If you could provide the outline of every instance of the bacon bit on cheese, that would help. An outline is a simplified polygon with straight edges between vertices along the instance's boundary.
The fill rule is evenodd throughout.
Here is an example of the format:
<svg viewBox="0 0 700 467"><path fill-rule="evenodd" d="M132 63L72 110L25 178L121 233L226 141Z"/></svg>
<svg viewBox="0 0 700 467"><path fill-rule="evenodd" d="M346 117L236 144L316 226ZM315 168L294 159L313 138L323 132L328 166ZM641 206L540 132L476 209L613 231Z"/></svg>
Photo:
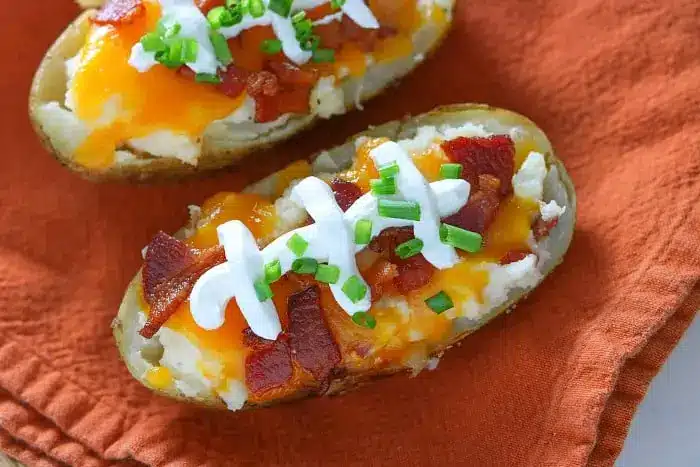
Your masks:
<svg viewBox="0 0 700 467"><path fill-rule="evenodd" d="M559 219L557 218L553 219L549 221L544 221L540 215L535 220L532 226L533 233L535 240L539 241L544 238L548 236L552 229L554 229L558 223Z"/></svg>
<svg viewBox="0 0 700 467"><path fill-rule="evenodd" d="M402 259L397 256L395 252L397 246L415 237L412 228L391 228L385 230L371 242L369 248L376 252L396 266L396 275L393 279L393 284L400 293L404 294L417 289L427 284L433 276L435 269L421 254L407 259Z"/></svg>
<svg viewBox="0 0 700 467"><path fill-rule="evenodd" d="M318 286L312 286L290 296L288 300L289 327L288 331L290 343L294 358L302 368L311 373L316 381L323 385L331 373L332 369L341 361L341 355L325 321L320 301L320 290Z"/></svg>
<svg viewBox="0 0 700 467"><path fill-rule="evenodd" d="M331 185L336 201L343 212L347 211L363 194L359 186L354 183L336 178L331 181Z"/></svg>
<svg viewBox="0 0 700 467"><path fill-rule="evenodd" d="M480 175L478 178L478 191L470 196L468 203L459 211L455 214L445 219L445 223L452 225L481 234L484 234L494 220L500 204L499 189L501 185L500 181L492 175Z"/></svg>
<svg viewBox="0 0 700 467"><path fill-rule="evenodd" d="M117 25L130 23L136 18L146 13L145 7L142 0L109 0L95 15L91 20L94 23L100 25Z"/></svg>
<svg viewBox="0 0 700 467"><path fill-rule="evenodd" d="M478 175L492 175L501 181L499 192L502 197L512 193L512 179L514 172L515 144L508 135L495 135L486 138L480 137L461 137L442 143L442 148L451 160L463 166L463 178L471 183L473 192L478 186Z"/></svg>
<svg viewBox="0 0 700 467"><path fill-rule="evenodd" d="M161 232L154 239L148 247L143 272L145 298L151 307L145 324L139 333L146 338L151 338L176 311L189 295L196 282L207 270L225 261L225 255L222 247L215 247L195 253L187 254L186 250L187 246L182 242Z"/></svg>
<svg viewBox="0 0 700 467"><path fill-rule="evenodd" d="M252 352L246 358L245 364L246 368L245 375L246 386L255 396L283 386L292 378L293 368L290 348L287 337L283 335L274 341L267 341L256 336L256 339L247 339L246 344L251 343Z"/></svg>
<svg viewBox="0 0 700 467"><path fill-rule="evenodd" d="M520 261L532 253L528 250L513 250L506 253L499 261L499 265L505 265L516 262Z"/></svg>

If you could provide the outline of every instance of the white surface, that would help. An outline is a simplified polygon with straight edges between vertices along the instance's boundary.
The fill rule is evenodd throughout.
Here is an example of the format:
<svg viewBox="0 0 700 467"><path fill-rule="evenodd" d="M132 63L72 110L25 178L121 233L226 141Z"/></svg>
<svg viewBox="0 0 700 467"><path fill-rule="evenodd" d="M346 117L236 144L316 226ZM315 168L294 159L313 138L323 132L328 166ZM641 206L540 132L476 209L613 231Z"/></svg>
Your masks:
<svg viewBox="0 0 700 467"><path fill-rule="evenodd" d="M695 319L690 328L650 386L649 391L633 420L628 437L623 450L615 465L621 467L700 467L700 319Z"/></svg>

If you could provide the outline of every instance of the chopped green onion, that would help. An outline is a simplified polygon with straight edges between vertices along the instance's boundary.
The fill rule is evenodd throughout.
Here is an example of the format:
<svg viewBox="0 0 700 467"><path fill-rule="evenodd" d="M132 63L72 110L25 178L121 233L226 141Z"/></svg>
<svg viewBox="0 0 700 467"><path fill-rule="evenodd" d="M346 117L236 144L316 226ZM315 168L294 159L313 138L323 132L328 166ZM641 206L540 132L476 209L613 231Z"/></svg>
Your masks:
<svg viewBox="0 0 700 467"><path fill-rule="evenodd" d="M395 177L399 172L399 166L395 161L390 163L379 167L379 173L381 178L388 178Z"/></svg>
<svg viewBox="0 0 700 467"><path fill-rule="evenodd" d="M273 283L280 279L282 275L281 263L280 263L279 259L276 260L269 263L264 266L264 271L265 281L269 284Z"/></svg>
<svg viewBox="0 0 700 467"><path fill-rule="evenodd" d="M440 228L440 240L444 243L468 252L474 253L480 251L482 247L483 238L480 234L463 229L458 227L443 223Z"/></svg>
<svg viewBox="0 0 700 467"><path fill-rule="evenodd" d="M303 10L296 13L291 17L292 21L293 24L297 24L306 19L306 14Z"/></svg>
<svg viewBox="0 0 700 467"><path fill-rule="evenodd" d="M270 0L268 6L269 9L281 16L285 18L289 17L291 11L293 0Z"/></svg>
<svg viewBox="0 0 700 467"><path fill-rule="evenodd" d="M446 164L442 164L440 168L440 174L443 179L460 179L462 172L463 168L462 164L448 163Z"/></svg>
<svg viewBox="0 0 700 467"><path fill-rule="evenodd" d="M265 7L262 0L250 0L248 9L250 13L253 18L258 18L264 15L265 11Z"/></svg>
<svg viewBox="0 0 700 467"><path fill-rule="evenodd" d="M156 52L155 57L156 61L169 68L178 68L182 65L179 61L170 61L170 48L166 48L164 51Z"/></svg>
<svg viewBox="0 0 700 467"><path fill-rule="evenodd" d="M164 38L172 38L176 36L180 33L181 29L181 25L178 23L174 23L171 27L167 28L163 34Z"/></svg>
<svg viewBox="0 0 700 467"><path fill-rule="evenodd" d="M146 52L159 52L163 51L167 49L167 45L163 39L156 33L148 33L141 38L140 42Z"/></svg>
<svg viewBox="0 0 700 467"><path fill-rule="evenodd" d="M277 39L267 39L262 42L260 47L263 52L267 54L272 55L282 52L282 42Z"/></svg>
<svg viewBox="0 0 700 467"><path fill-rule="evenodd" d="M184 63L194 63L197 59L199 45L196 40L192 39L182 39L182 54L181 61Z"/></svg>
<svg viewBox="0 0 700 467"><path fill-rule="evenodd" d="M446 292L442 291L435 295L425 300L426 305L433 311L437 314L440 314L454 307L453 301Z"/></svg>
<svg viewBox="0 0 700 467"><path fill-rule="evenodd" d="M233 25L234 18L232 13L228 8L221 6L211 9L207 15L208 21L213 30L219 29L223 27L227 27Z"/></svg>
<svg viewBox="0 0 700 467"><path fill-rule="evenodd" d="M355 243L359 245L365 245L369 244L371 240L372 228L372 221L368 219L361 219L356 223L355 228Z"/></svg>
<svg viewBox="0 0 700 467"><path fill-rule="evenodd" d="M309 51L316 51L320 44L320 37L317 35L310 35L306 40L300 41L300 45L302 50Z"/></svg>
<svg viewBox="0 0 700 467"><path fill-rule="evenodd" d="M307 249L309 245L307 241L297 233L294 233L290 238L286 244L289 249L298 257L300 257L304 254Z"/></svg>
<svg viewBox="0 0 700 467"><path fill-rule="evenodd" d="M357 303L365 297L367 293L367 287L360 278L355 275L353 275L345 281L342 287L342 290L345 294L353 303Z"/></svg>
<svg viewBox="0 0 700 467"><path fill-rule="evenodd" d="M424 244L423 240L416 238L404 242L396 247L395 252L401 259L406 259L418 255L422 251Z"/></svg>
<svg viewBox="0 0 700 467"><path fill-rule="evenodd" d="M218 84L222 84L222 79L218 75L214 74L206 73L197 73L195 76L195 81L199 83Z"/></svg>
<svg viewBox="0 0 700 467"><path fill-rule="evenodd" d="M374 329L376 326L376 320L371 314L364 312L356 312L352 317L353 322L358 325L370 329Z"/></svg>
<svg viewBox="0 0 700 467"><path fill-rule="evenodd" d="M313 52L312 59L315 63L330 63L335 61L335 51L332 49L318 49Z"/></svg>
<svg viewBox="0 0 700 467"><path fill-rule="evenodd" d="M388 195L392 195L396 193L396 183L394 177L389 178L375 179L370 180L370 186L372 193L376 196Z"/></svg>
<svg viewBox="0 0 700 467"><path fill-rule="evenodd" d="M313 23L309 20L304 20L300 22L295 24L294 23L295 35L296 39L300 42L304 42L312 36L313 32Z"/></svg>
<svg viewBox="0 0 700 467"><path fill-rule="evenodd" d="M268 283L263 279L261 279L254 282L254 287L257 297L260 302L264 302L268 300L274 296L273 292Z"/></svg>
<svg viewBox="0 0 700 467"><path fill-rule="evenodd" d="M378 203L378 211L380 216L390 218L420 221L421 217L421 211L420 206L417 202L409 201L402 201L386 199L381 198Z"/></svg>
<svg viewBox="0 0 700 467"><path fill-rule="evenodd" d="M337 10L341 8L345 3L345 0L331 0L330 4L331 4L332 9Z"/></svg>
<svg viewBox="0 0 700 467"><path fill-rule="evenodd" d="M338 282L340 274L340 268L334 265L319 264L315 275L315 279L320 282L330 284L335 284Z"/></svg>
<svg viewBox="0 0 700 467"><path fill-rule="evenodd" d="M318 261L313 258L298 258L293 261L292 266L292 270L297 273L302 274L315 274L319 266Z"/></svg>
<svg viewBox="0 0 700 467"><path fill-rule="evenodd" d="M222 34L216 31L210 31L209 37L215 52L216 57L223 65L227 65L231 64L233 60L231 52L226 39Z"/></svg>

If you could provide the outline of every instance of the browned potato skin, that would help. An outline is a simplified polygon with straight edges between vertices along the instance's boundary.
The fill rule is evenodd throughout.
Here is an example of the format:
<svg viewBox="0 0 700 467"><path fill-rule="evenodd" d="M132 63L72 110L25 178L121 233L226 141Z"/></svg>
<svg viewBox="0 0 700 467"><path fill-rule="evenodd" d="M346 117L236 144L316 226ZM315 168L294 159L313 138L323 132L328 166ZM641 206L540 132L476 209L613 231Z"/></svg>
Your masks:
<svg viewBox="0 0 700 467"><path fill-rule="evenodd" d="M576 198L574 186L561 161L554 155L549 142L544 134L534 123L522 116L505 110L474 104L461 104L443 107L423 115L398 122L390 122L357 135L344 144L328 151L323 157L329 158L335 166L335 171L339 171L349 166L355 154L354 140L361 136L385 136L392 139L408 138L420 126L452 122L464 122L486 123L496 121L503 125L516 125L526 128L545 147L550 149L546 155L548 162L556 166L559 172L561 186L565 191L567 199L566 207L567 211L549 237L558 240L550 251L554 258L543 270L543 280L563 259L573 236L576 214ZM121 355L133 376L148 387L129 356L133 355L131 338L138 330L137 320L140 273L130 283L118 314L113 323L113 332ZM410 372L410 367L390 367L367 372L353 373L349 372L332 380L330 385L323 395L332 395L344 393L378 378L401 372ZM456 343L502 313L512 309L532 290L528 290L514 296L506 303L491 312L470 328L456 334L433 352L435 356L439 356ZM196 399L183 397L174 390L151 389L158 393L188 402L225 409L226 405L217 397ZM256 184L254 192L265 193L267 187L275 186L274 175ZM319 394L300 392L288 400L297 399ZM328 164L323 164L316 172L328 172ZM255 408L259 405L247 403L244 409ZM272 401L269 405L274 405L285 401Z"/></svg>
<svg viewBox="0 0 700 467"><path fill-rule="evenodd" d="M71 154L61 150L51 141L51 133L47 128L47 122L43 121L38 111L42 104L54 101L63 103L67 82L64 69L64 62L77 54L84 43L90 26L89 19L94 13L95 9L87 9L63 32L47 52L36 73L31 88L29 99L29 114L34 128L44 146L63 166L85 178L94 181L123 180L137 182L186 178L214 171L237 163L250 154L266 149L314 125L319 117L301 116L293 117L284 125L250 140L236 140L232 138L221 145L226 136L219 131L216 136L205 133L200 157L196 166L189 165L175 158L152 157L129 150L136 157L135 161L113 165L106 168L90 168L76 163ZM417 66L411 56L401 60L406 69L393 69L391 65L377 65L370 68L370 73L375 73L382 85L362 87L361 101L366 101L378 95ZM433 27L431 39L422 47L416 48L415 53L427 56L439 47L449 29L449 24L443 28ZM350 79L342 85L346 92L346 110L355 108L354 91L359 82L355 79ZM85 7L97 7L104 0L84 0L77 2ZM410 60L410 65L406 65L405 60Z"/></svg>

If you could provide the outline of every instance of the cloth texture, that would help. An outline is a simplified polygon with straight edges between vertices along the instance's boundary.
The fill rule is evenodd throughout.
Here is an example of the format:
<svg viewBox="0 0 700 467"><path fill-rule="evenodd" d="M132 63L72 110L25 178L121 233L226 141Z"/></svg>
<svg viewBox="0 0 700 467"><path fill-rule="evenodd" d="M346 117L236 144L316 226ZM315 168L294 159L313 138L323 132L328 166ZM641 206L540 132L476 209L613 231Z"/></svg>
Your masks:
<svg viewBox="0 0 700 467"><path fill-rule="evenodd" d="M633 412L651 379L700 308L700 3L694 0L518 0L458 1L454 26L443 47L399 85L365 106L365 111L337 118L233 169L197 180L147 186L90 183L63 169L40 145L27 118L27 98L31 77L48 45L79 12L70 0L18 2L0 10L2 64L0 135L5 144L0 167L0 450L30 465L355 465L610 466L619 453ZM240 413L217 412L157 397L130 377L115 348L110 327L125 288L141 262L140 251L158 230L175 231L186 221L186 207L220 191L234 191L289 162L338 143L367 126L459 102L483 102L525 113L545 130L576 183L580 207L573 244L563 264L512 313L499 318L446 354L436 371L426 371L410 381L404 376L389 377L343 397L314 399L263 410Z"/></svg>

